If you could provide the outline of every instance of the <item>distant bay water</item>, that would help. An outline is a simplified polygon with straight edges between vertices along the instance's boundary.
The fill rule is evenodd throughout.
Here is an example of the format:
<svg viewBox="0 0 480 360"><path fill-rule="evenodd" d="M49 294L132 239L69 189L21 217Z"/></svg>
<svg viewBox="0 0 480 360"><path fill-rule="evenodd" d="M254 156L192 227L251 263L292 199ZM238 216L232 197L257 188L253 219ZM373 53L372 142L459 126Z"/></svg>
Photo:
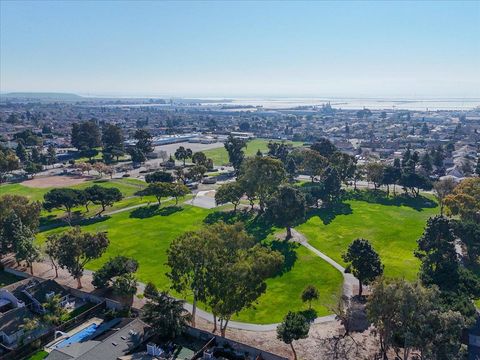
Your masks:
<svg viewBox="0 0 480 360"><path fill-rule="evenodd" d="M351 98L282 98L260 99L250 98L252 99L233 99L227 103L221 100L217 103L212 103L210 98L208 105L223 104L230 106L236 105L241 106L261 106L267 109L288 109L306 106L320 106L329 102L333 108L350 109L360 109L365 108L381 110L381 109L390 110L394 109L399 110L403 109L408 110L426 111L447 110L468 110L480 108L480 98L472 99L473 98L465 99L413 99Z"/></svg>

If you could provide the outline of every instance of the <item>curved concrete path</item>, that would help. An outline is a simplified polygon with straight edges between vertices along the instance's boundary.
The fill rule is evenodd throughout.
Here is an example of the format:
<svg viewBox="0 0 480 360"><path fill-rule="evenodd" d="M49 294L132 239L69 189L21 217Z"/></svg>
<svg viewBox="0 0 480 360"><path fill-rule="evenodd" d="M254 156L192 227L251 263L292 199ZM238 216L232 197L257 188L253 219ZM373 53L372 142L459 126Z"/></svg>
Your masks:
<svg viewBox="0 0 480 360"><path fill-rule="evenodd" d="M354 296L354 290L358 283L358 279L349 273L345 273L345 268L329 257L308 243L308 241L305 236L296 230L292 228L292 240L299 243L333 266L342 273L344 279L343 290L343 295L349 298Z"/></svg>
<svg viewBox="0 0 480 360"><path fill-rule="evenodd" d="M309 244L305 236L296 230L292 228L292 240L299 243L330 264L343 274L344 279L343 288L343 294L348 297L352 296L354 292L354 286L359 282L352 274L345 274L343 267L332 259ZM272 331L276 329L279 324L278 323L268 324L256 324L233 321L230 321L228 325L229 328L242 330L264 332L262 331ZM55 280L68 279L68 281L59 281L63 283L68 286L75 286L68 283L73 281L70 275L64 269L59 269L60 278ZM213 315L197 307L197 316L202 319L206 320L213 323ZM335 315L330 315L316 318L314 322L316 324L325 323L335 321ZM44 278L53 278L55 274L53 268L48 267L44 272L35 275ZM142 294L146 284L138 282L138 294ZM92 277L93 272L89 270L84 270L84 277ZM184 304L185 309L190 312L192 311L192 305L188 303ZM46 260L45 264L49 262Z"/></svg>
<svg viewBox="0 0 480 360"><path fill-rule="evenodd" d="M292 240L299 243L327 262L341 272L344 278L343 289L343 295L347 297L353 297L355 287L358 283L358 280L351 274L345 272L345 268L323 253L309 244L305 236L296 230L292 228ZM266 331L271 331L276 329L279 323L267 324L256 324L230 321L227 327L235 329L261 332ZM197 316L203 319L213 323L213 315L197 307ZM316 324L325 323L335 321L336 315L325 316L316 318L314 322ZM192 310L192 305L188 303L185 303L185 309L191 312Z"/></svg>

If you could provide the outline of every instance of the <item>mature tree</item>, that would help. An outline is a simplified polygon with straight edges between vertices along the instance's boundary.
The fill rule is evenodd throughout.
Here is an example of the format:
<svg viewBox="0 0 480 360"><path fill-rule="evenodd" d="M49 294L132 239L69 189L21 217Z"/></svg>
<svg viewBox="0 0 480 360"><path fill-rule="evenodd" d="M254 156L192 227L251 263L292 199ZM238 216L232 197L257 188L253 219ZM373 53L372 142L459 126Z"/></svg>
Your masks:
<svg viewBox="0 0 480 360"><path fill-rule="evenodd" d="M135 276L132 272L128 272L118 276L112 280L112 287L113 293L122 298L121 302L125 305L130 307L133 302L133 297L136 293L138 284L137 280Z"/></svg>
<svg viewBox="0 0 480 360"><path fill-rule="evenodd" d="M113 258L111 258L99 269L93 274L93 279L92 283L95 288L106 288L112 285L112 280L117 277L130 273L135 273L138 268L138 263L135 259L120 255Z"/></svg>
<svg viewBox="0 0 480 360"><path fill-rule="evenodd" d="M201 165L196 165L194 166L189 168L185 173L185 177L193 181L201 181L208 170L205 166Z"/></svg>
<svg viewBox="0 0 480 360"><path fill-rule="evenodd" d="M432 161L428 152L426 152L421 156L420 163L420 164L423 170L428 174L429 174L432 172L433 168Z"/></svg>
<svg viewBox="0 0 480 360"><path fill-rule="evenodd" d="M157 296L153 297L143 306L142 318L146 323L150 325L154 334L165 340L172 340L181 335L185 330L190 319L190 315L184 308L184 301L175 299L171 297L166 292L162 292Z"/></svg>
<svg viewBox="0 0 480 360"><path fill-rule="evenodd" d="M480 177L480 157L478 157L475 169L475 174Z"/></svg>
<svg viewBox="0 0 480 360"><path fill-rule="evenodd" d="M295 178L297 174L297 166L294 158L292 157L288 157L285 167L285 169L288 175L288 178L290 182L294 182Z"/></svg>
<svg viewBox="0 0 480 360"><path fill-rule="evenodd" d="M135 145L135 148L139 151L145 156L154 151L152 139L152 135L146 130L142 129L139 129L135 131L134 137L137 141Z"/></svg>
<svg viewBox="0 0 480 360"><path fill-rule="evenodd" d="M162 197L165 197L172 196L172 185L171 183L159 182L153 182L155 183L151 183L144 189L139 191L138 194L142 196L155 196L158 202L158 205L161 206L161 201Z"/></svg>
<svg viewBox="0 0 480 360"><path fill-rule="evenodd" d="M80 227L74 227L62 233L50 235L59 238L53 241L58 241L58 248L55 255L57 262L61 268L65 269L77 280L78 288L82 288L81 279L83 275L85 265L92 260L99 258L106 250L109 244L109 242L106 233L94 233L82 232Z"/></svg>
<svg viewBox="0 0 480 360"><path fill-rule="evenodd" d="M293 343L294 340L304 339L308 337L308 335L310 328L310 323L301 313L289 312L285 317L281 324L277 328L277 338L285 343L290 345L294 355L294 359L297 360L297 355Z"/></svg>
<svg viewBox="0 0 480 360"><path fill-rule="evenodd" d="M314 300L318 300L319 298L319 293L317 288L313 285L309 285L304 288L304 289L302 293L301 298L303 302L308 302L309 304L309 309L313 308L312 307L312 301Z"/></svg>
<svg viewBox="0 0 480 360"><path fill-rule="evenodd" d="M459 313L445 308L443 304L439 301L440 295L436 288L425 288L418 283L409 283L404 280L380 280L373 287L367 305L367 313L375 328L380 340L380 347L383 358L387 360L387 355L392 348L397 358L403 360L410 359L414 351L418 353L421 359L432 359L445 360L457 358L463 350L461 342L462 330L466 325L464 317Z"/></svg>
<svg viewBox="0 0 480 360"><path fill-rule="evenodd" d="M287 232L286 238L289 239L292 237L291 231L291 227L305 218L306 210L306 203L304 194L298 189L292 186L280 186L278 190L274 193L267 203L267 214L276 226L285 227Z"/></svg>
<svg viewBox="0 0 480 360"><path fill-rule="evenodd" d="M74 123L72 126L71 138L71 142L73 146L86 156L90 158L94 157L99 152L95 148L102 146L100 129L96 123L92 120L78 123Z"/></svg>
<svg viewBox="0 0 480 360"><path fill-rule="evenodd" d="M12 150L8 149L4 149L0 148L0 184L5 181L6 176L13 171L20 168L20 163L19 159Z"/></svg>
<svg viewBox="0 0 480 360"><path fill-rule="evenodd" d="M445 197L444 201L451 214L460 216L463 220L480 221L480 178L469 178L461 181L454 189L451 194Z"/></svg>
<svg viewBox="0 0 480 360"><path fill-rule="evenodd" d="M168 182L170 183L174 181L172 174L168 172L162 171L156 171L156 172L149 174L148 173L145 177L145 181L148 183L159 182Z"/></svg>
<svg viewBox="0 0 480 360"><path fill-rule="evenodd" d="M144 297L148 299L152 299L158 296L159 294L159 292L156 286L156 285L151 282L149 282L145 285L144 294L143 292Z"/></svg>
<svg viewBox="0 0 480 360"><path fill-rule="evenodd" d="M47 149L47 153L46 153L44 158L45 162L45 165L53 165L58 161L55 148L53 145L49 145Z"/></svg>
<svg viewBox="0 0 480 360"><path fill-rule="evenodd" d="M53 209L59 209L63 208L67 213L67 221L70 222L71 220L71 211L73 207L85 204L85 193L81 190L74 189L68 188L58 188L51 190L44 195L44 203L43 205L46 210L50 211Z"/></svg>
<svg viewBox="0 0 480 360"><path fill-rule="evenodd" d="M420 193L420 189L429 190L432 188L432 184L428 177L414 172L409 172L407 171L402 174L400 181L400 183L404 188L406 192L410 189L412 193L416 197L418 197Z"/></svg>
<svg viewBox="0 0 480 360"><path fill-rule="evenodd" d="M255 244L254 239L247 234L242 224L238 223L231 225L219 222L196 231L182 235L172 243L168 253L168 263L171 269L168 275L172 280L173 288L177 291L182 293L189 292L193 293L195 306L197 301L203 301L211 308L214 315L215 332L217 323L216 319L220 319L220 329L223 336L231 316L245 308L250 307L266 289L265 280L277 272L284 260L283 256L279 253Z"/></svg>
<svg viewBox="0 0 480 360"><path fill-rule="evenodd" d="M342 255L343 260L348 264L346 271L351 272L359 281L359 296L362 297L363 284L367 285L374 281L378 276L382 275L384 266L382 264L379 255L373 248L369 241L360 238L353 241L349 246L347 252Z"/></svg>
<svg viewBox="0 0 480 360"><path fill-rule="evenodd" d="M329 140L325 138L321 138L315 142L311 147L311 149L317 152L322 156L328 159L334 154L337 150L336 146Z"/></svg>
<svg viewBox="0 0 480 360"><path fill-rule="evenodd" d="M5 195L0 196L0 229L4 229L4 221L9 213L15 213L20 219L23 225L27 226L31 232L36 233L38 229L40 214L42 207L41 203L37 201L30 201L26 196L5 194Z"/></svg>
<svg viewBox="0 0 480 360"><path fill-rule="evenodd" d="M58 278L58 264L56 260L58 258L58 254L60 247L60 238L56 236L52 236L48 235L43 250L45 254L49 257L51 263L55 270L55 278Z"/></svg>
<svg viewBox="0 0 480 360"><path fill-rule="evenodd" d="M384 167L383 176L381 184L386 186L387 188L387 195L389 195L390 191L390 185L394 185L394 196L395 194L395 186L399 181L401 177L401 169L398 167L390 165L388 165Z"/></svg>
<svg viewBox="0 0 480 360"><path fill-rule="evenodd" d="M30 154L30 161L34 163L41 163L42 161L42 156L39 147L35 146L33 147L32 148Z"/></svg>
<svg viewBox="0 0 480 360"><path fill-rule="evenodd" d="M197 152L192 155L192 162L198 165L201 165L207 168L208 169L213 169L213 162L212 160L207 158L205 154L202 152Z"/></svg>
<svg viewBox="0 0 480 360"><path fill-rule="evenodd" d="M234 168L237 175L240 170L240 167L244 159L244 153L243 148L247 147L244 139L235 138L230 134L224 145L224 146L227 151L229 157L229 161Z"/></svg>
<svg viewBox="0 0 480 360"><path fill-rule="evenodd" d="M208 275L210 280L207 282L208 294L208 303L211 308L215 318L220 319L220 330L221 336L225 336L225 332L231 317L246 308L251 307L266 290L266 285L265 280L278 272L284 262L284 258L281 254L260 245L256 245L251 248L245 249L239 249L231 254L226 255L224 249L221 255L213 259L216 263L210 270ZM225 240L221 239L220 244L227 242L226 252L231 248L231 239ZM231 238L233 234L229 236Z"/></svg>
<svg viewBox="0 0 480 360"><path fill-rule="evenodd" d="M25 173L33 178L35 175L36 174L42 171L42 165L39 163L34 162L30 161L27 161L24 165L24 169Z"/></svg>
<svg viewBox="0 0 480 360"><path fill-rule="evenodd" d="M348 185L353 178L355 173L356 165L356 161L355 157L345 153L336 151L331 157L331 163L336 170L342 182Z"/></svg>
<svg viewBox="0 0 480 360"><path fill-rule="evenodd" d="M89 187L84 190L86 198L93 203L97 205L101 205L102 209L98 214L99 215L105 211L107 206L113 206L114 203L121 200L123 196L119 189L114 187L112 188L108 188L97 185L92 185L94 186Z"/></svg>
<svg viewBox="0 0 480 360"><path fill-rule="evenodd" d="M105 159L110 161L115 157L118 162L119 157L124 155L125 151L124 144L124 138L122 130L120 127L114 124L105 124L102 129L103 156L107 158Z"/></svg>
<svg viewBox="0 0 480 360"><path fill-rule="evenodd" d="M23 146L23 142L19 142L17 146L15 151L16 155L21 162L25 162L28 158L28 154L24 145Z"/></svg>
<svg viewBox="0 0 480 360"><path fill-rule="evenodd" d="M40 260L40 252L38 248L35 244L35 237L28 227L22 224L19 219L19 225L13 233L13 238L11 238L14 254L15 260L18 262L25 261L27 265L30 269L31 274L33 275L33 262Z"/></svg>
<svg viewBox="0 0 480 360"><path fill-rule="evenodd" d="M468 317L475 317L475 311L472 300L480 297L480 278L474 274L471 270L461 265L459 261L455 244L456 238L454 231L454 225L446 218L441 216L437 216L429 219L424 233L418 241L418 249L415 254L422 262L419 275L421 280L425 285L430 286L434 285L439 287L442 297L442 301L451 308L459 311L464 315ZM463 237L466 235L470 236L475 234L463 231L457 227L457 232Z"/></svg>
<svg viewBox="0 0 480 360"><path fill-rule="evenodd" d="M190 189L186 186L184 184L174 183L176 184L171 184L170 189L170 196L173 196L175 199L175 205L178 205L178 201L180 197L183 197L190 193Z"/></svg>
<svg viewBox="0 0 480 360"><path fill-rule="evenodd" d="M275 158L276 158L282 161L282 163L286 164L289 152L289 146L286 144L282 142L283 143L274 142L270 141L267 146L268 146L268 156Z"/></svg>
<svg viewBox="0 0 480 360"><path fill-rule="evenodd" d="M320 194L320 198L324 204L328 205L336 202L339 200L341 191L341 180L335 167L328 166L323 173L320 178L321 182L321 188L322 190Z"/></svg>
<svg viewBox="0 0 480 360"><path fill-rule="evenodd" d="M443 215L444 211L444 201L447 196L451 194L456 186L456 182L453 178L449 177L445 178L433 184L434 193L438 201L440 208L440 214Z"/></svg>
<svg viewBox="0 0 480 360"><path fill-rule="evenodd" d="M183 162L183 164L185 167L186 159L192 158L193 152L192 154L192 150L187 148L187 149L182 146L181 146L176 150L174 155L177 160L182 160Z"/></svg>
<svg viewBox="0 0 480 360"><path fill-rule="evenodd" d="M384 178L384 171L385 167L382 163L376 162L368 162L365 167L365 172L367 181L373 183L375 189L378 189L381 185Z"/></svg>
<svg viewBox="0 0 480 360"><path fill-rule="evenodd" d="M209 234L204 231L198 231L196 232L187 232L174 240L167 251L168 260L167 264L170 268L170 272L166 275L171 279L172 287L175 291L185 294L188 290L193 296L192 325L195 326L195 322L197 303L199 301L205 302L207 297L206 288L209 255L208 250L209 243L208 238Z"/></svg>
<svg viewBox="0 0 480 360"><path fill-rule="evenodd" d="M21 218L14 211L6 212L6 216L1 218L2 227L0 230L0 256L5 255L12 252L18 264L22 261L25 261L33 274L33 262L39 259L40 254L38 248L34 243L35 239L34 233L30 228L30 227L22 223Z"/></svg>
<svg viewBox="0 0 480 360"><path fill-rule="evenodd" d="M28 146L41 146L43 141L41 136L39 136L31 130L30 129L26 129L13 135L13 140L17 141L19 143L23 143L23 145Z"/></svg>
<svg viewBox="0 0 480 360"><path fill-rule="evenodd" d="M138 148L136 147L131 147L127 149L127 152L130 156L133 163L142 163L146 161L146 156L144 152Z"/></svg>
<svg viewBox="0 0 480 360"><path fill-rule="evenodd" d="M253 158L248 158L243 162L239 178L239 182L244 189L252 189L258 198L260 209L262 212L269 197L285 179L286 176L282 161L268 157L251 157Z"/></svg>
<svg viewBox="0 0 480 360"><path fill-rule="evenodd" d="M311 177L311 181L313 182L317 176L323 175L323 172L328 165L328 160L317 152L313 150L306 149L301 153L302 155L301 170L307 175Z"/></svg>
<svg viewBox="0 0 480 360"><path fill-rule="evenodd" d="M244 190L238 182L230 182L221 185L217 190L215 194L215 199L217 206L228 203L232 203L234 207L234 212L236 211L239 204L244 194Z"/></svg>

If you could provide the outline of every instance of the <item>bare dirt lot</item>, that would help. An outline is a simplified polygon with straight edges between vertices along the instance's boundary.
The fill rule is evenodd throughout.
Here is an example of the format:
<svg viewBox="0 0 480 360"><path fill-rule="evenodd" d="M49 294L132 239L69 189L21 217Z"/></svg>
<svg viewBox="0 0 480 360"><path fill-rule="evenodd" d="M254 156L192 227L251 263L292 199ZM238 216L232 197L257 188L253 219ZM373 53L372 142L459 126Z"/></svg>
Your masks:
<svg viewBox="0 0 480 360"><path fill-rule="evenodd" d="M81 183L90 179L91 178L80 176L72 176L59 175L55 176L39 177L29 180L24 181L20 184L32 188L39 188L60 187L66 187L76 185Z"/></svg>
<svg viewBox="0 0 480 360"><path fill-rule="evenodd" d="M352 338L348 337L338 342L335 348L335 343L332 339L336 336L343 334L343 326L337 321L325 323L312 325L307 339L294 341L294 345L296 349L299 359L306 360L329 360L334 359L357 360L372 359L378 346L377 341L369 329L362 333L355 333ZM257 348L283 356L289 359L293 359L293 355L290 346L277 339L276 331L264 331L260 332L232 329L227 328L226 337ZM205 320L197 318L197 327L208 331L212 331L212 324Z"/></svg>

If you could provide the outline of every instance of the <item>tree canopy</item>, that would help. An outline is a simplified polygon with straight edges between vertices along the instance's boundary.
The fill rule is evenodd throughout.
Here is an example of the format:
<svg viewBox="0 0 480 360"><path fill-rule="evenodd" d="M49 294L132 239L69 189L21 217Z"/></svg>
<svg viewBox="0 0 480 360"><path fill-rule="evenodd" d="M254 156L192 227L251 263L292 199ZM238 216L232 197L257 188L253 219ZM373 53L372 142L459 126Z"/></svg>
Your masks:
<svg viewBox="0 0 480 360"><path fill-rule="evenodd" d="M345 271L350 271L359 281L359 296L362 296L363 283L367 285L375 280L378 276L382 275L384 266L382 264L379 255L373 248L370 241L360 238L353 241L350 245L346 253L342 255L344 261L348 263L347 270Z"/></svg>

